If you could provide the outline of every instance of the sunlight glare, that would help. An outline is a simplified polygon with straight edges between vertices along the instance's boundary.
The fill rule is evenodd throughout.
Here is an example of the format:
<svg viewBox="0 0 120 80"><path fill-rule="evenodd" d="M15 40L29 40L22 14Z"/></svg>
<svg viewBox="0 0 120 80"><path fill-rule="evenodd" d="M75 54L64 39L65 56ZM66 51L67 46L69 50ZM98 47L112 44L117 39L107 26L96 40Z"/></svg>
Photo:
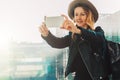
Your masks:
<svg viewBox="0 0 120 80"><path fill-rule="evenodd" d="M9 54L10 56L9 51L9 45L10 41L9 36L10 38L9 34L10 36L9 29L5 27L0 27L0 66L1 64L0 69L1 73L0 71L0 76L4 76L2 75L6 76L9 75Z"/></svg>
<svg viewBox="0 0 120 80"><path fill-rule="evenodd" d="M9 42L10 38L9 40L10 36L9 37L10 34L8 29L4 27L0 27L0 49L3 49L8 48L9 44L10 40Z"/></svg>

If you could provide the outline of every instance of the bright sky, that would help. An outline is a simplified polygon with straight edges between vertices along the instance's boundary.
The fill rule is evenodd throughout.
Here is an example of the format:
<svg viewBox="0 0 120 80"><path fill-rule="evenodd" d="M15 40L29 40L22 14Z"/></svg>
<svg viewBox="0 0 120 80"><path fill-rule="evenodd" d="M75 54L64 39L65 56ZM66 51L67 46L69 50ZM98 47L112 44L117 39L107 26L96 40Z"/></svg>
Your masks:
<svg viewBox="0 0 120 80"><path fill-rule="evenodd" d="M67 14L67 8L70 1L73 1L71 0L0 0L0 37L1 35L0 42L1 44L6 42L10 40L12 41L23 42L21 41L30 42L41 42L41 39L40 34L38 30L38 25L40 25L43 20L43 17L46 16L53 16L63 14ZM120 1L118 0L90 0L96 7L98 9L99 13L109 13L111 14L120 10Z"/></svg>

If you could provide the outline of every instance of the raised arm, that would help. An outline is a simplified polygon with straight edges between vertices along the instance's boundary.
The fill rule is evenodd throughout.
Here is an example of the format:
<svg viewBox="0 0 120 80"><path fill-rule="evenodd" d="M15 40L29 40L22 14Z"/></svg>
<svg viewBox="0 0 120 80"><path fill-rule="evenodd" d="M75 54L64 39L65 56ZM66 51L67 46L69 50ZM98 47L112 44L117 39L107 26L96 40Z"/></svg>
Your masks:
<svg viewBox="0 0 120 80"><path fill-rule="evenodd" d="M54 48L64 48L69 46L71 41L71 37L69 35L59 38L54 36L48 29L44 23L40 26L39 30L43 39L46 40L47 43Z"/></svg>
<svg viewBox="0 0 120 80"><path fill-rule="evenodd" d="M105 41L105 39L104 32L102 28L98 26L99 27L96 27L94 31L92 30L85 29L80 27L77 27L81 30L81 34L80 34L82 37L84 39L92 42L101 43L104 41Z"/></svg>

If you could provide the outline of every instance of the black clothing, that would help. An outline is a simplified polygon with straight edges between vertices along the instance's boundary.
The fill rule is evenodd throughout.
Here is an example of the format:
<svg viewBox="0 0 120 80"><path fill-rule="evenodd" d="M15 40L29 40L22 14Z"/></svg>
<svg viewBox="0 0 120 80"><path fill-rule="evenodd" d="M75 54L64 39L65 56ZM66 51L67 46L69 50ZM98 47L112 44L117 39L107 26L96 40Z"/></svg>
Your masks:
<svg viewBox="0 0 120 80"><path fill-rule="evenodd" d="M81 58L80 54L78 53L76 56L74 61L73 62L72 67L74 68L72 68L75 73L76 71L75 76L74 80L92 80L86 68L82 59Z"/></svg>
<svg viewBox="0 0 120 80"><path fill-rule="evenodd" d="M75 75L74 80L92 80L90 76L88 74L87 76L85 72L81 74L82 73L76 72Z"/></svg>
<svg viewBox="0 0 120 80"><path fill-rule="evenodd" d="M86 76L88 72L89 74L89 75L92 79L93 80L99 80L109 75L110 74L106 54L107 54L106 51L106 44L104 35L104 31L100 28L102 27L95 27L97 28L93 31L94 30L90 30L79 27L79 30L80 28L82 34L75 34L77 37L77 39L75 40L72 39L71 36L72 33L70 31L69 35L67 35L64 37L60 38L56 37L50 33L49 34L47 37L43 37L47 42L50 45L54 48L62 48L69 47L69 52L68 61L66 69L65 76L66 76L70 73L74 72L74 67L71 65L74 64L74 60L75 60L78 53L80 54L81 60L83 62L80 62L85 64L82 66L86 66L81 68L83 69L79 69L81 70L84 69L83 73L85 71L86 71L85 74ZM78 40L81 38L82 36L82 40ZM82 71L79 72L82 73ZM79 64L79 61L78 62ZM77 76L77 73L76 74Z"/></svg>

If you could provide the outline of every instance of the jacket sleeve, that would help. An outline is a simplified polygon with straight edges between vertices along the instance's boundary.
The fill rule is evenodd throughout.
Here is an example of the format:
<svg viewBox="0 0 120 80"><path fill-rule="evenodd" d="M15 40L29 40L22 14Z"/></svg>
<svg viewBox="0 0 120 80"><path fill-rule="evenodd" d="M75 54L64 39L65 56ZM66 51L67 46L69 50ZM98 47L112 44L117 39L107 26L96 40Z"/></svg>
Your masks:
<svg viewBox="0 0 120 80"><path fill-rule="evenodd" d="M104 32L100 26L98 26L98 28L97 26L95 30L89 30L79 27L80 31L81 29L81 34L82 38L91 42L96 43L100 43L100 44L104 42L105 40Z"/></svg>
<svg viewBox="0 0 120 80"><path fill-rule="evenodd" d="M69 46L71 41L71 37L68 35L67 35L63 37L59 38L55 36L50 32L49 33L47 37L44 37L42 36L43 39L47 41L46 42L52 47L55 48L64 48Z"/></svg>
<svg viewBox="0 0 120 80"><path fill-rule="evenodd" d="M80 27L79 29L81 30L81 34L80 35L78 34L76 35L80 36L81 35L84 40L86 40L91 43L92 52L95 53L96 53L96 52L102 56L106 55L105 54L106 48L106 40L104 34L104 32L102 28L98 26L98 27L95 28L95 30L88 30ZM102 52L101 53L101 51L102 51Z"/></svg>

